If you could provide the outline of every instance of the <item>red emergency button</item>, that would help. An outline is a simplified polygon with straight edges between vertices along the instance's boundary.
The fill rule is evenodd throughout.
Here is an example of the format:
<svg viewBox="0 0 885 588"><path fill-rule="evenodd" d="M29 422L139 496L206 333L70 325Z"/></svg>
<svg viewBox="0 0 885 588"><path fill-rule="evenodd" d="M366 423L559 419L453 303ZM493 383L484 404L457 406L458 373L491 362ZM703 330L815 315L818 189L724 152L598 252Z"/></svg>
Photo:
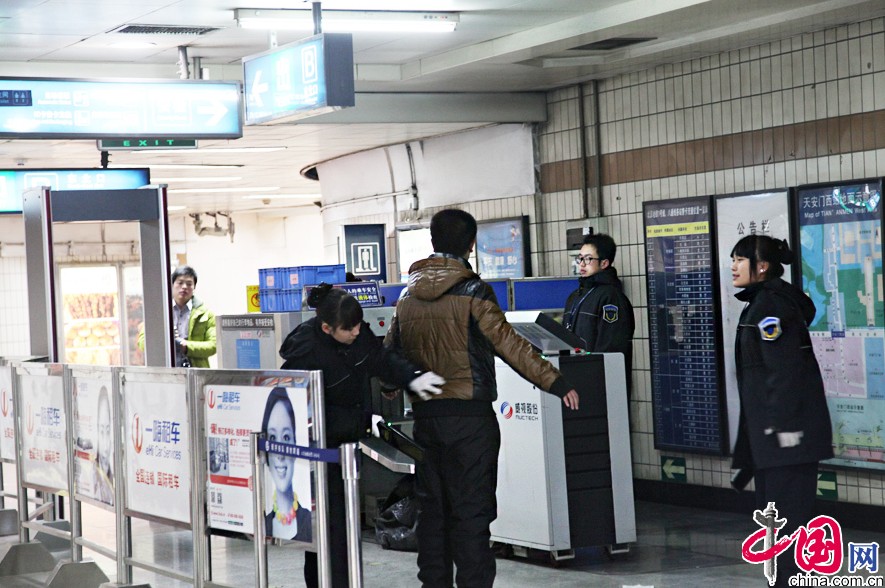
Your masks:
<svg viewBox="0 0 885 588"><path fill-rule="evenodd" d="M379 320L379 326L383 327L385 324L384 320Z"/></svg>

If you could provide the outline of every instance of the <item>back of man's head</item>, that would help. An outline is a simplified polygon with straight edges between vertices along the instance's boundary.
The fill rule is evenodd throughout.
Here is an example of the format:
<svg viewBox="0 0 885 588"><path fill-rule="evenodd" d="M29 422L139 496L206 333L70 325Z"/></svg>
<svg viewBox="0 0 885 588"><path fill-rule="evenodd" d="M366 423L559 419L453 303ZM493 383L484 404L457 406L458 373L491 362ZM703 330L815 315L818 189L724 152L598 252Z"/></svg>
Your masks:
<svg viewBox="0 0 885 588"><path fill-rule="evenodd" d="M477 223L473 216L463 210L455 209L445 209L434 214L430 223L431 239L434 252L454 255L466 258L476 237L477 231Z"/></svg>
<svg viewBox="0 0 885 588"><path fill-rule="evenodd" d="M596 249L597 255L600 259L605 259L609 260L610 264L614 263L617 247L612 237L606 234L600 233L584 236L583 244L587 245L591 245Z"/></svg>

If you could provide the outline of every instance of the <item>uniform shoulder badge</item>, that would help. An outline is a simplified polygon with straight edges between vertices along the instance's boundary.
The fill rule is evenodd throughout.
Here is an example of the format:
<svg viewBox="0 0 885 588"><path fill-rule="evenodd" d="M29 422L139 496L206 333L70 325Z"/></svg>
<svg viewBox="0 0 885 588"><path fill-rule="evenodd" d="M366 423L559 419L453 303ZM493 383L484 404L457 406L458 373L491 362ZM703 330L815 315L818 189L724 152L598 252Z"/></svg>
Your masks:
<svg viewBox="0 0 885 588"><path fill-rule="evenodd" d="M765 317L757 325L759 329L761 337L764 341L773 341L779 338L782 333L781 322L778 317Z"/></svg>
<svg viewBox="0 0 885 588"><path fill-rule="evenodd" d="M618 319L618 306L612 304L608 304L603 306L602 310L603 310L602 318L609 323L615 323Z"/></svg>

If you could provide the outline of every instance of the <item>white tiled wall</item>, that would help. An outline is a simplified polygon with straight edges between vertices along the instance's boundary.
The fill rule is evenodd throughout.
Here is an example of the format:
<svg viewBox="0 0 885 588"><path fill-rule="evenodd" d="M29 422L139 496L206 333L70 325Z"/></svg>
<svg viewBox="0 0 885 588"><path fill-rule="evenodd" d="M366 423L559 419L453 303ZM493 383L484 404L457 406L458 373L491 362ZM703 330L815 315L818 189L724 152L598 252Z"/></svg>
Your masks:
<svg viewBox="0 0 885 588"><path fill-rule="evenodd" d="M28 308L26 289L24 285L26 281L25 257L4 257L0 254L0 300L4 301L0 307L0 356L20 356L29 354Z"/></svg>

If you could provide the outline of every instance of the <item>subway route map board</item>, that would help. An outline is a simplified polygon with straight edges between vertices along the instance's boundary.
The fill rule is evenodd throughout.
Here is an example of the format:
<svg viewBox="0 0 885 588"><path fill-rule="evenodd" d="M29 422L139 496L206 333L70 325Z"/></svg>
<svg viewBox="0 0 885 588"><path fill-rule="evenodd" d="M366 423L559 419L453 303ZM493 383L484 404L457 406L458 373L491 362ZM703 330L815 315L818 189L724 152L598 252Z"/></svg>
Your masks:
<svg viewBox="0 0 885 588"><path fill-rule="evenodd" d="M802 186L795 191L794 209L796 214L803 289L816 305L817 313L809 328L814 349L822 373L833 430L834 459L828 464L880 470L885 470L885 356L885 306L883 302L882 215L882 182L879 178L837 184Z"/></svg>
<svg viewBox="0 0 885 588"><path fill-rule="evenodd" d="M717 285L710 197L694 197L672 200L646 202L643 207L646 247L649 329L652 376L652 398L655 448L722 455L727 451L728 430L725 424L725 407L721 392L722 368L717 352L719 338L719 311L715 295Z"/></svg>

